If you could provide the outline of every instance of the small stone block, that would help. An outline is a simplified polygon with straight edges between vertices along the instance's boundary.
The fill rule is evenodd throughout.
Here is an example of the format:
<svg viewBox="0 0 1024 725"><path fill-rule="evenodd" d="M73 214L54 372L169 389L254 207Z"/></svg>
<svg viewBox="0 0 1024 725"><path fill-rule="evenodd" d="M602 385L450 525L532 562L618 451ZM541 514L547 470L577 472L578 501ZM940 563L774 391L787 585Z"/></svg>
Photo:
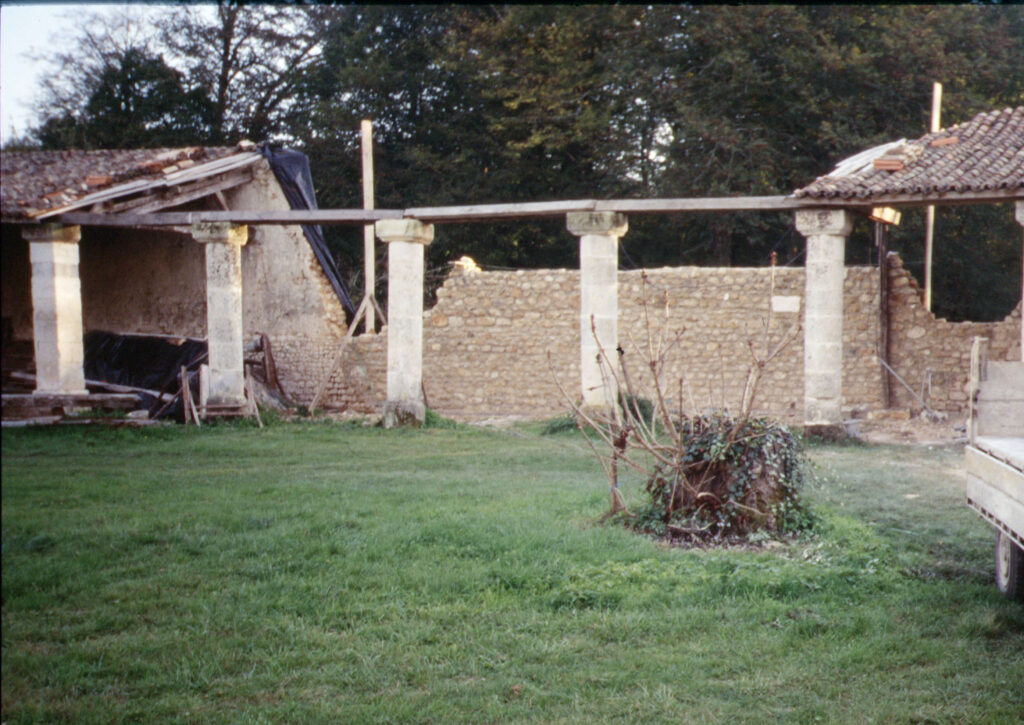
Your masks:
<svg viewBox="0 0 1024 725"><path fill-rule="evenodd" d="M621 237L628 231L628 224L626 216L617 212L569 212L567 216L567 228L569 232L577 236L588 235L603 235Z"/></svg>
<svg viewBox="0 0 1024 725"><path fill-rule="evenodd" d="M386 219L375 222L375 233L384 243L399 242L421 244L427 247L434 239L434 227L430 224L426 224L414 219Z"/></svg>

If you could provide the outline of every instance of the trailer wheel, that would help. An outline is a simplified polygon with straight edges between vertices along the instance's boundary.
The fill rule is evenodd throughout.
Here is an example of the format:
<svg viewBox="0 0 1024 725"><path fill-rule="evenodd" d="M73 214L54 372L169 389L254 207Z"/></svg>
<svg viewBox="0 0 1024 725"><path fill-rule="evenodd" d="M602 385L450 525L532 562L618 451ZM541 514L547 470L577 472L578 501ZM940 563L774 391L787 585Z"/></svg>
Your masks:
<svg viewBox="0 0 1024 725"><path fill-rule="evenodd" d="M1024 600L1024 553L1019 546L1015 544L1009 536L1000 531L997 535L996 550L996 579L998 590L1010 599Z"/></svg>

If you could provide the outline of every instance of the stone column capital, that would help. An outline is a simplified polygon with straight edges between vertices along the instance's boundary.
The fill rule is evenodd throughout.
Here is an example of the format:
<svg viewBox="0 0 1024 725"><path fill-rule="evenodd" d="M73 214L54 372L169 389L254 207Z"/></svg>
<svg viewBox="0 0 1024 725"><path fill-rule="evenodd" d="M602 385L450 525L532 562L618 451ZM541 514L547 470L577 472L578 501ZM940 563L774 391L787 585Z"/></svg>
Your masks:
<svg viewBox="0 0 1024 725"><path fill-rule="evenodd" d="M1024 226L1024 200L1018 200L1015 204L1015 218L1018 223Z"/></svg>
<svg viewBox="0 0 1024 725"><path fill-rule="evenodd" d="M618 237L625 235L628 230L628 223L625 215L617 212L568 212L567 217L567 228L570 233L576 236L591 235L613 236Z"/></svg>
<svg viewBox="0 0 1024 725"><path fill-rule="evenodd" d="M248 229L246 225L236 225L229 222L195 222L190 229L194 240L200 243L218 243L229 244L241 247L246 244L248 237Z"/></svg>
<svg viewBox="0 0 1024 725"><path fill-rule="evenodd" d="M844 210L815 209L797 210L795 216L796 227L799 233L806 237L820 235L848 236L852 228L852 215Z"/></svg>
<svg viewBox="0 0 1024 725"><path fill-rule="evenodd" d="M41 242L75 244L79 243L81 238L81 227L74 224L70 226L52 223L44 223L37 225L22 225L21 230L22 238L29 242Z"/></svg>
<svg viewBox="0 0 1024 725"><path fill-rule="evenodd" d="M375 233L384 243L401 242L420 244L427 247L434 239L434 227L430 224L426 224L414 219L386 219L375 222Z"/></svg>

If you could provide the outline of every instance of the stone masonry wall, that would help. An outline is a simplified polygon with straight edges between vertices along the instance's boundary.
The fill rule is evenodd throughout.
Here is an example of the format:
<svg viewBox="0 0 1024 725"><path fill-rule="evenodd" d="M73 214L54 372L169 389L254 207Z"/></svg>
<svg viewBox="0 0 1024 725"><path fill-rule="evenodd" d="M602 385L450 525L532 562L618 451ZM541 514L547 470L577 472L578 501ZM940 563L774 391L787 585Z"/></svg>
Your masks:
<svg viewBox="0 0 1024 725"><path fill-rule="evenodd" d="M424 385L428 406L446 416L462 420L483 420L496 417L541 418L562 414L568 407L556 381L575 399L579 396L579 272L575 270L521 270L513 272L463 272L457 268L438 292L438 304L424 314ZM748 339L762 348L771 295L771 272L767 269L714 269L690 267L648 271L648 311L655 339L664 329L664 296L669 295L669 316L665 342L674 341L663 380L678 396L678 379L686 378L685 406L738 408L751 358ZM881 379L874 358L877 342L877 272L868 268L849 268L846 275L845 396L868 408L880 406ZM377 412L385 394L384 334L354 339L342 366L352 374L338 373L332 381L330 403L363 412ZM798 423L803 413L802 338L799 334L766 371L754 408ZM636 345L647 346L641 272L620 272L620 341L627 353L627 363L645 394L652 390ZM776 270L774 300L767 342L769 349L799 320L802 309L803 269L786 268Z"/></svg>
<svg viewBox="0 0 1024 725"><path fill-rule="evenodd" d="M457 266L438 293L438 303L424 314L424 387L428 406L447 417L469 421L503 418L539 419L565 413L568 408L555 380L574 398L579 397L579 272L575 270L464 271ZM677 399L679 378L684 379L684 407L738 409L751 357L748 340L760 351L773 347L787 330L803 316L804 269L776 269L773 295L770 269L682 267L647 271L648 309L655 345L664 327L664 301L667 294L669 312L666 343L673 341L664 376ZM1019 358L1019 309L1001 323L951 323L936 319L921 307L919 289L895 256L890 272L890 351L896 372L917 386L925 373L930 379L929 405L956 415L965 412L967 367L973 335L990 336L993 359ZM844 413L855 417L883 407L881 368L877 361L879 333L879 273L875 267L851 267L846 270L844 296ZM385 333L355 338L329 388L328 404L364 413L379 412L385 396ZM801 334L766 368L754 406L755 413L775 415L792 424L803 422L803 347ZM648 395L651 387L636 346L646 347L642 271L619 272L620 343L626 351L626 363ZM892 382L893 407L921 408L896 382ZM766 341L764 328L770 304L773 309Z"/></svg>
<svg viewBox="0 0 1024 725"><path fill-rule="evenodd" d="M922 290L897 255L890 255L888 268L890 289L890 364L900 377L934 409L957 415L967 413L970 355L974 336L989 337L989 358L993 360L1020 360L1021 305L1017 306L1003 321L991 323L963 322L956 323L937 318L924 307ZM892 407L921 410L920 402L901 384L894 379L891 383Z"/></svg>

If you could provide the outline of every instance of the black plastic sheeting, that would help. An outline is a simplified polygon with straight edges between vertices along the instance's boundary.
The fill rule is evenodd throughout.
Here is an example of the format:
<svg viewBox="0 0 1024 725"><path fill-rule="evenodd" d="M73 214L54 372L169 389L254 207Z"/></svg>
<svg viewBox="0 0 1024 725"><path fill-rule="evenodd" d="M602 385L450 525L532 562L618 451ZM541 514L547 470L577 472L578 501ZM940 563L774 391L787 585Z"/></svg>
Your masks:
<svg viewBox="0 0 1024 725"><path fill-rule="evenodd" d="M299 151L268 145L261 146L261 153L266 158L292 209L314 209L318 208L307 156ZM319 225L303 225L303 229L316 257L324 271L351 321L356 311L350 296L326 244L322 229Z"/></svg>
<svg viewBox="0 0 1024 725"><path fill-rule="evenodd" d="M207 341L192 339L177 339L138 335L124 335L103 331L89 331L83 336L85 379L173 394L180 388L180 369L184 366L190 370L190 386L198 397L198 377L196 373L199 364L206 361ZM139 397L144 407L154 409L157 396L140 393ZM180 398L165 414L181 418L182 414Z"/></svg>

